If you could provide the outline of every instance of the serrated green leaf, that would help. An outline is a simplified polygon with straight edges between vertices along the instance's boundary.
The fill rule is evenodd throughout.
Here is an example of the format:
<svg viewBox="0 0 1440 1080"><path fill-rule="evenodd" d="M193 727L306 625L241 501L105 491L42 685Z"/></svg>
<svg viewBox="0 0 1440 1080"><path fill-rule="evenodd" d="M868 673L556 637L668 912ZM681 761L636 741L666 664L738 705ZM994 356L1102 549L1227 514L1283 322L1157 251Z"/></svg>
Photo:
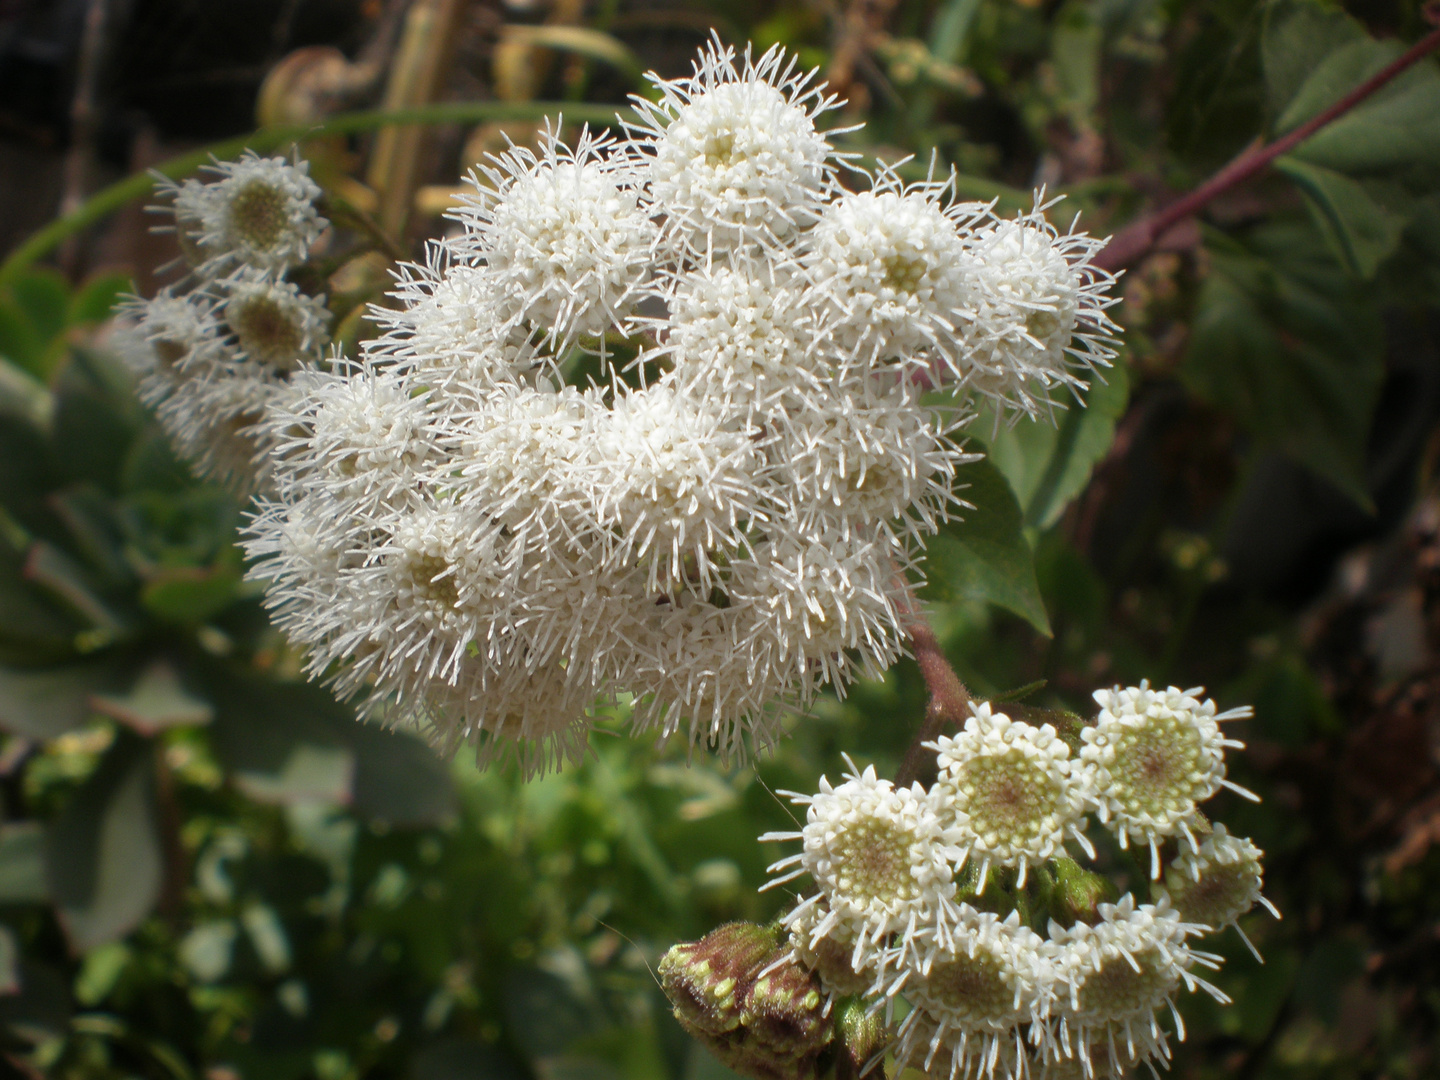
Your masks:
<svg viewBox="0 0 1440 1080"><path fill-rule="evenodd" d="M1373 278L1381 265L1398 247L1406 225L1406 217L1390 211L1375 201L1360 182L1340 173L1285 156L1275 161L1275 167L1293 181L1305 196L1307 205L1333 253L1357 276L1367 280Z"/></svg>
<svg viewBox="0 0 1440 1080"><path fill-rule="evenodd" d="M90 778L76 791L59 817L47 829L45 851L48 887L58 907L61 923L74 950L83 952L124 936L150 912L159 896L163 874L163 855L156 822L153 767L149 743L122 733L107 752Z"/></svg>
<svg viewBox="0 0 1440 1080"><path fill-rule="evenodd" d="M1092 376L1092 386L1084 393L1084 404L1073 403L1052 422L1047 418L1022 418L1010 425L996 424L992 412L982 411L970 428L982 441L989 441L989 459L1005 476L1022 508L1025 525L1045 530L1055 523L1072 500L1085 488L1095 464L1104 457L1113 441L1115 426L1129 402L1129 372L1121 365Z"/></svg>
<svg viewBox="0 0 1440 1080"><path fill-rule="evenodd" d="M990 602L1016 613L1043 634L1050 635L1049 622L1036 580L1033 554L1023 532L1024 523L1021 509L1004 475L987 459L966 464L957 470L957 490L975 509L966 511L963 520L952 522L928 542L925 561L927 583L921 593L925 598L945 602L966 600Z"/></svg>
<svg viewBox="0 0 1440 1080"><path fill-rule="evenodd" d="M1210 237L1211 271L1201 290L1182 378L1196 393L1229 412L1262 444L1273 446L1320 474L1362 506L1371 505L1363 476L1366 445L1383 375L1382 330L1374 305L1357 293L1355 282L1329 254L1312 228L1284 223L1255 231L1245 246L1219 237Z"/></svg>

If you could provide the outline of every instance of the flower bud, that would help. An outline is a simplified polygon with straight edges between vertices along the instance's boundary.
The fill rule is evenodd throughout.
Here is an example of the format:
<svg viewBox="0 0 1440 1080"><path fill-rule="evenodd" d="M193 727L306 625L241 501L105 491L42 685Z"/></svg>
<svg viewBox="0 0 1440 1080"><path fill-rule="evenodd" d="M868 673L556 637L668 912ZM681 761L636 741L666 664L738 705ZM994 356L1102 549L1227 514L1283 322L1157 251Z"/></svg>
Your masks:
<svg viewBox="0 0 1440 1080"><path fill-rule="evenodd" d="M1118 897L1118 892L1113 883L1103 876L1084 869L1076 862L1068 858L1060 858L1053 861L1053 884L1050 891L1049 904L1051 917L1067 928L1078 922L1094 924L1100 920L1098 906L1103 903L1113 903Z"/></svg>
<svg viewBox="0 0 1440 1080"><path fill-rule="evenodd" d="M678 944L670 949L660 962L659 972L662 985L682 1026L695 1035L716 1035L733 1030L742 1022L743 995L748 992L756 976L772 958L781 941L775 930L752 923L734 922L719 927L698 941Z"/></svg>
<svg viewBox="0 0 1440 1080"><path fill-rule="evenodd" d="M742 1024L755 1042L774 1055L799 1061L814 1058L830 1044L833 1034L826 1015L825 998L818 976L790 953L779 965L756 980L747 997Z"/></svg>
<svg viewBox="0 0 1440 1080"><path fill-rule="evenodd" d="M1079 715L1069 710L1049 708L1023 704L1019 702L1007 702L1005 708L1008 713L1038 728L1048 724L1054 729L1057 735L1070 749L1072 753L1077 755L1083 743L1081 732L1087 726L1085 720Z"/></svg>
<svg viewBox="0 0 1440 1080"><path fill-rule="evenodd" d="M865 1069L866 1064L884 1049L888 1040L888 1031L879 1014L869 1008L861 997L852 997L839 1002L835 1008L835 1030L839 1052L836 1067L836 1078L859 1077Z"/></svg>
<svg viewBox="0 0 1440 1080"><path fill-rule="evenodd" d="M802 964L782 941L780 928L739 922L723 925L699 941L674 946L658 966L662 983L681 1025L730 1069L756 1080L796 1080L818 1074L820 1060L833 1042L833 1029L826 1012L824 995L817 975Z"/></svg>

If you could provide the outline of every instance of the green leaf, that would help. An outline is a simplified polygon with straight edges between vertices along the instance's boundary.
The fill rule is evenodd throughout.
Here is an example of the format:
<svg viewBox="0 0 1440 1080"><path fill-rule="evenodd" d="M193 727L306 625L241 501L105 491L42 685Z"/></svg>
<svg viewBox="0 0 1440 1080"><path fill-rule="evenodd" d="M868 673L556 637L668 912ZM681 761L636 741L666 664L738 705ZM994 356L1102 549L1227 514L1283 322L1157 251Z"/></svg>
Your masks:
<svg viewBox="0 0 1440 1080"><path fill-rule="evenodd" d="M111 317L120 298L135 288L130 275L120 272L98 274L89 278L73 296L67 314L67 321L70 325L79 326L102 323Z"/></svg>
<svg viewBox="0 0 1440 1080"><path fill-rule="evenodd" d="M1353 279L1328 255L1315 231L1300 224L1279 223L1253 232L1245 245L1219 237L1210 237L1211 270L1201 290L1189 348L1180 375L1193 391L1230 413L1262 444L1276 447L1331 482L1364 508L1371 505L1364 478L1365 449L1383 375L1382 330L1374 304L1358 293Z"/></svg>
<svg viewBox="0 0 1440 1080"><path fill-rule="evenodd" d="M95 710L119 720L141 735L149 736L171 727L208 724L213 716L213 707L206 701L187 693L180 683L172 667L163 660L148 667L129 692L123 695L97 695L91 700Z"/></svg>
<svg viewBox="0 0 1440 1080"><path fill-rule="evenodd" d="M45 849L48 885L59 909L60 920L73 948L80 953L125 936L150 912L159 896L163 874L163 858L154 803L154 776L149 744L123 732L47 831Z"/></svg>
<svg viewBox="0 0 1440 1080"><path fill-rule="evenodd" d="M90 574L66 553L54 545L41 541L32 545L25 562L24 577L63 601L75 612L86 618L94 629L101 631L108 637L118 636L127 630L127 620L100 595Z"/></svg>
<svg viewBox="0 0 1440 1080"><path fill-rule="evenodd" d="M127 539L123 524L118 518L116 504L109 496L90 485L82 485L49 495L47 502L51 510L64 524L75 549L108 585L133 586L134 579L125 551Z"/></svg>
<svg viewBox="0 0 1440 1080"><path fill-rule="evenodd" d="M1275 167L1295 182L1306 198L1307 207L1333 253L1357 276L1367 280L1373 279L1381 264L1398 248L1407 218L1390 211L1375 201L1360 182L1340 173L1285 156L1275 161Z"/></svg>
<svg viewBox="0 0 1440 1080"><path fill-rule="evenodd" d="M356 754L352 808L363 817L402 827L437 824L455 812L455 797L446 764L419 738L406 732L383 729L355 721L350 740Z"/></svg>
<svg viewBox="0 0 1440 1080"><path fill-rule="evenodd" d="M93 352L73 347L70 359L56 380L52 446L59 471L74 481L90 481L106 491L115 491L129 450L141 427L139 409L126 376L112 360Z"/></svg>
<svg viewBox="0 0 1440 1080"><path fill-rule="evenodd" d="M1098 103L1100 94L1100 76L1103 35L1101 26L1087 5L1072 3L1063 7L1053 22L1051 36L1051 61L1061 97L1083 116L1088 116Z"/></svg>
<svg viewBox="0 0 1440 1080"><path fill-rule="evenodd" d="M45 902L49 897L45 879L43 849L43 829L38 823L27 821L0 825L0 904L15 904Z"/></svg>
<svg viewBox="0 0 1440 1080"><path fill-rule="evenodd" d="M1267 5L1261 49L1269 108L1272 115L1279 116L1326 57L1338 48L1365 37L1365 31L1359 23L1337 7L1324 6L1309 0L1280 0Z"/></svg>
<svg viewBox="0 0 1440 1080"><path fill-rule="evenodd" d="M0 356L38 378L44 374L42 361L46 344L20 306L12 297L0 296Z"/></svg>
<svg viewBox="0 0 1440 1080"><path fill-rule="evenodd" d="M965 512L964 520L953 522L928 542L925 563L928 582L921 594L927 598L947 603L960 600L988 601L1012 611L1048 637L1051 631L1035 575L1033 554L1023 532L1024 521L1020 507L1004 475L987 459L963 465L957 472L957 491L976 508Z"/></svg>
<svg viewBox="0 0 1440 1080"><path fill-rule="evenodd" d="M70 289L65 277L56 271L38 267L11 282L10 290L15 302L33 327L40 342L47 345L65 330L66 316L70 301Z"/></svg>
<svg viewBox="0 0 1440 1080"><path fill-rule="evenodd" d="M1440 166L1440 68L1428 58L1403 73L1364 102L1318 131L1293 151L1293 155L1310 163L1354 175L1384 173L1419 164L1433 169ZM1276 123L1278 133L1292 129L1324 109L1396 58L1402 50L1398 44L1364 39L1341 47L1325 59L1312 73Z"/></svg>
<svg viewBox="0 0 1440 1080"><path fill-rule="evenodd" d="M96 1006L111 993L134 955L129 946L119 941L113 941L88 951L74 982L74 991L77 1002L88 1007Z"/></svg>
<svg viewBox="0 0 1440 1080"><path fill-rule="evenodd" d="M996 424L992 411L983 411L970 428L983 440L989 432L989 459L1004 475L1024 511L1025 525L1045 530L1056 522L1069 504L1085 488L1095 464L1109 451L1118 419L1122 416L1129 401L1129 376L1123 364L1092 376L1092 385L1084 395L1084 404L1074 403L1059 415L1058 420L1022 418L1010 425Z"/></svg>
<svg viewBox="0 0 1440 1080"><path fill-rule="evenodd" d="M0 664L37 665L72 658L75 652L75 635L85 629L84 621L70 614L25 577L26 559L0 535Z"/></svg>
<svg viewBox="0 0 1440 1080"><path fill-rule="evenodd" d="M283 761L273 769L240 769L235 772L235 784L248 796L258 802L276 805L314 802L335 805L347 805L352 799L354 768L354 753L347 748L299 742L290 747Z"/></svg>
<svg viewBox="0 0 1440 1080"><path fill-rule="evenodd" d="M447 768L423 742L408 733L387 731L362 724L324 688L312 683L280 683L232 674L222 669L209 672L204 691L216 710L210 732L211 744L219 761L255 799L276 803L320 801L351 805L358 814L402 826L436 823L453 810L453 788Z"/></svg>
<svg viewBox="0 0 1440 1080"><path fill-rule="evenodd" d="M238 565L225 561L209 568L173 567L158 571L144 587L140 598L146 610L165 620L184 625L196 625L208 621L235 601L244 575Z"/></svg>
<svg viewBox="0 0 1440 1080"><path fill-rule="evenodd" d="M47 502L54 485L49 442L44 432L26 418L12 414L0 416L0 506L24 528L33 532L44 531L54 523L54 516Z"/></svg>
<svg viewBox="0 0 1440 1080"><path fill-rule="evenodd" d="M84 724L94 712L91 703L92 695L113 686L115 673L112 666L105 661L28 671L0 668L0 729L36 740L53 739Z"/></svg>

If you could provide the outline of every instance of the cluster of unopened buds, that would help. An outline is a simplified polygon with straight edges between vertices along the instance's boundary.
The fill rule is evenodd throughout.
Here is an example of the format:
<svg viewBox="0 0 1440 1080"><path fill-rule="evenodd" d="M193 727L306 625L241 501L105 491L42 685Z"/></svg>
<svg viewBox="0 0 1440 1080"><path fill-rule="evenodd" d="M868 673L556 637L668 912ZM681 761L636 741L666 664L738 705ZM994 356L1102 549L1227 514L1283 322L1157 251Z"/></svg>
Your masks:
<svg viewBox="0 0 1440 1080"><path fill-rule="evenodd" d="M960 507L955 470L968 459L955 435L982 397L1013 413L1045 413L1111 356L1110 277L1089 263L1101 241L1054 229L1040 207L1013 219L957 198L949 178L905 180L890 166L865 174L815 124L837 103L777 47L757 59L715 42L701 52L691 77L653 80L619 137L582 132L573 148L547 130L536 149L514 147L480 167L455 231L402 273L389 305L369 310L383 331L350 360L321 357L330 330L320 298L301 292L297 270L323 228L304 166L253 157L173 190L174 227L193 271L189 292L168 291L133 308L129 355L164 423L201 466L261 495L246 543L276 622L308 656L309 669L374 717L428 728L442 745L476 744L482 761L508 754L528 772L583 755L596 703L621 702L634 725L738 755L774 742L785 707L804 709L820 689L884 670L903 652L906 581L930 532ZM920 399L941 385L954 392L939 410Z"/></svg>
<svg viewBox="0 0 1440 1080"><path fill-rule="evenodd" d="M1228 999L1196 970L1215 969L1220 957L1192 947L1191 939L1234 926L1256 903L1263 904L1261 850L1204 817L1197 806L1224 787L1254 798L1225 778L1224 750L1241 744L1223 737L1219 722L1250 715L1248 708L1219 713L1197 690L1155 690L1145 684L1095 693L1100 710L1092 721L1046 710L1053 722L1030 723L980 704L959 733L925 744L936 752L937 779L903 788L853 767L843 783L791 798L808 809L801 831L767 834L762 840L802 842L802 851L772 865L775 886L807 874L815 888L770 928L733 925L668 955L661 972L682 1022L740 1071L756 1076L803 1075L826 1055L848 1056L859 1073L890 1056L933 1077L1122 1076L1134 1065L1169 1061L1170 1051L1163 1013L1170 1013L1177 1038L1185 1035L1174 997L1182 987ZM767 1036L766 1005L780 991L793 1024L812 1033L799 1049ZM722 971L731 1010L717 1007L711 970ZM1096 862L1098 853L1111 876L1081 866L1077 856ZM1121 897L1115 879L1123 876L1131 888ZM722 940L747 946L717 951Z"/></svg>

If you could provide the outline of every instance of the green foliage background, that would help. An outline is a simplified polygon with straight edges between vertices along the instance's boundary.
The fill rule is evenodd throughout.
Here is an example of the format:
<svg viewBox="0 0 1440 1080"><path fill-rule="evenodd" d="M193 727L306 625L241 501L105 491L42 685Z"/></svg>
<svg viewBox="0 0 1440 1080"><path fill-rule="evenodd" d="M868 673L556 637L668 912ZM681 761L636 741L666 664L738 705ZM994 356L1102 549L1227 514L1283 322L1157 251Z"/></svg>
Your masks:
<svg viewBox="0 0 1440 1080"><path fill-rule="evenodd" d="M104 347L104 324L126 278L100 274L75 287L51 270L15 270L0 301L0 792L0 1042L12 1069L62 1078L706 1079L728 1075L678 1030L649 970L668 946L732 919L770 917L788 898L756 890L772 857L754 838L791 820L775 789L810 790L848 754L892 774L924 711L924 687L912 663L788 722L793 734L774 756L739 768L598 728L587 765L534 781L439 760L417 739L366 727L298 674L299 660L269 627L233 542L241 506L187 476ZM963 471L971 513L932 542L925 595L952 662L981 696L1045 681L1027 700L1085 710L1094 687L1143 679L1207 685L1223 706L1257 705L1231 775L1266 798L1260 807L1226 799L1217 816L1267 849L1268 893L1287 918L1245 921L1268 962L1257 966L1233 934L1221 938L1231 1009L1189 998L1176 1075L1284 1078L1433 1077L1440 1003L1440 511L1433 474L1440 447L1440 66L1428 59L1172 236L1124 279L1122 361L1054 424L977 419L969 430L990 456ZM1427 30L1415 3L1335 5L1305 0L902 0L862 69L846 150L958 167L962 193L1020 208L1041 180L1099 233L1194 185L1250 143L1293 129L1381 67ZM580 57L545 93L600 102L635 88L634 70L681 65L702 31L652 57L619 4L601 4L586 19L615 46ZM791 1L682 6L733 41L782 42L810 64L828 64L839 24L820 6Z"/></svg>

